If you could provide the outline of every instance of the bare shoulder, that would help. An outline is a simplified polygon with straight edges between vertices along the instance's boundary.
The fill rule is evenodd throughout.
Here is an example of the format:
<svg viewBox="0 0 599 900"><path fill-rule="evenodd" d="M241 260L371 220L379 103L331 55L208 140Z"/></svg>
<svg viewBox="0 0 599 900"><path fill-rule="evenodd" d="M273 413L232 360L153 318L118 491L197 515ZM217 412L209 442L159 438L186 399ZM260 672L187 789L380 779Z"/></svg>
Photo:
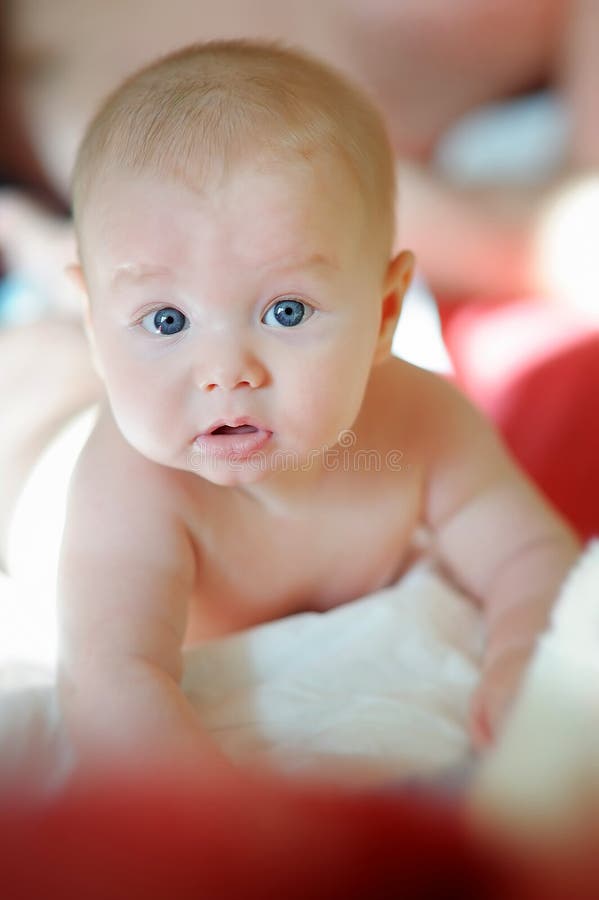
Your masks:
<svg viewBox="0 0 599 900"><path fill-rule="evenodd" d="M550 548L551 553L571 563L578 550L574 535L516 464L492 425L459 390L446 380L417 367L393 361L386 369L378 389L387 394L402 421L398 426L411 442L411 453L419 459L423 475L423 518L434 536L436 551L458 583L474 596L483 596L503 568L531 548Z"/></svg>
<svg viewBox="0 0 599 900"><path fill-rule="evenodd" d="M446 379L435 373L394 357L378 368L369 386L368 397L369 414L368 421L374 427L375 420L384 420L385 426L394 440L410 447L424 464L430 465L440 453L446 453L451 446L478 435L487 439L494 439L492 428L464 395Z"/></svg>
<svg viewBox="0 0 599 900"><path fill-rule="evenodd" d="M386 421L391 440L405 451L406 460L421 473L426 520L434 527L449 518L456 509L490 483L525 481L492 425L459 390L446 379L437 374L397 359L392 359L382 366L376 382L374 407L386 411Z"/></svg>
<svg viewBox="0 0 599 900"><path fill-rule="evenodd" d="M495 427L458 388L445 378L418 367L398 361L401 365L389 367L389 395L395 397L403 420L401 425L411 442L411 451L418 459L423 469L425 490L424 499L426 521L436 531L451 523L453 529L459 516L466 522L465 510L478 510L481 516L476 527L463 533L465 546L471 545L478 527L482 527L483 517L481 510L508 504L508 498L516 498L522 521L532 509L531 517L543 522L553 521L553 515L509 453Z"/></svg>
<svg viewBox="0 0 599 900"><path fill-rule="evenodd" d="M372 390L379 395L401 398L403 409L417 408L424 403L435 402L436 398L452 395L458 393L445 378L431 371L393 356L374 370L371 382Z"/></svg>
<svg viewBox="0 0 599 900"><path fill-rule="evenodd" d="M96 425L80 457L70 486L58 574L58 594L64 659L120 658L136 655L155 662L175 677L180 675L180 647L184 637L189 600L196 576L196 550L184 516L180 514L175 478L138 454L121 437L108 412L101 411Z"/></svg>
<svg viewBox="0 0 599 900"><path fill-rule="evenodd" d="M120 433L108 409L103 408L76 465L69 489L65 535L66 546L100 554L116 554L120 547L125 546L130 557L141 556L152 547L153 562L159 565L161 554L167 559L183 541L182 534L186 531L184 514L181 509L181 485L176 473L143 457L128 444Z"/></svg>

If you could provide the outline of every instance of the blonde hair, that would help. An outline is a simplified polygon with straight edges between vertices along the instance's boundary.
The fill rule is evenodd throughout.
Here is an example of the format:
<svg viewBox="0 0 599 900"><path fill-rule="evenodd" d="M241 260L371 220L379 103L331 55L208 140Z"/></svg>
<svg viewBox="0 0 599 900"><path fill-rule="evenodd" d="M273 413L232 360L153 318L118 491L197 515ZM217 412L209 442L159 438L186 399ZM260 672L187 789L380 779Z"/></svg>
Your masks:
<svg viewBox="0 0 599 900"><path fill-rule="evenodd" d="M164 57L133 74L107 98L91 122L79 148L72 179L73 213L78 233L86 200L95 181L114 166L137 172L149 170L196 186L211 173L225 173L231 165L248 159L253 152L260 156L299 152L305 159L322 150L334 153L345 162L362 193L388 261L393 245L395 184L393 154L381 116L366 95L329 66L297 50L288 49L278 44L241 40L227 40L192 45Z"/></svg>

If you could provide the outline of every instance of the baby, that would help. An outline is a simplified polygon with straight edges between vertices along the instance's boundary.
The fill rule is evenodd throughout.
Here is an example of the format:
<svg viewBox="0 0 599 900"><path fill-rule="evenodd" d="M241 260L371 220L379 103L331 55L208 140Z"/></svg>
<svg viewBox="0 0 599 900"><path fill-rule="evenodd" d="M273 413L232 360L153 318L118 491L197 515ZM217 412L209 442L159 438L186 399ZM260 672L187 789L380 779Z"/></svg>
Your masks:
<svg viewBox="0 0 599 900"><path fill-rule="evenodd" d="M391 584L409 560L416 531L428 528L435 554L453 580L482 604L488 628L482 679L472 706L472 733L478 744L491 740L512 700L538 636L544 629L560 583L578 553L577 540L513 464L490 427L446 380L390 356L392 338L414 263L409 251L393 256L394 162L381 119L361 92L320 62L270 44L230 41L191 46L132 75L104 104L87 130L76 164L72 189L80 262L70 270L85 296L88 332L105 393L99 417L73 476L59 574L62 633L61 696L72 734L83 748L106 752L186 752L205 758L218 755L180 687L182 646L306 610L324 611Z"/></svg>

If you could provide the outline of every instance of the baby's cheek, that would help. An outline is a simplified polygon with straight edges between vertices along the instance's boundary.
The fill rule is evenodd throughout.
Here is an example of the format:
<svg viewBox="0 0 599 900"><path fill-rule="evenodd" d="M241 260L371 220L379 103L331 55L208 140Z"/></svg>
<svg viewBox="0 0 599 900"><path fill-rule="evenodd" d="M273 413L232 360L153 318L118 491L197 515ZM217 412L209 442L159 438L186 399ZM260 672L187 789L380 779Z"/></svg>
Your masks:
<svg viewBox="0 0 599 900"><path fill-rule="evenodd" d="M358 354L354 356L342 357L336 356L314 371L319 374L315 380L315 391L319 391L319 397L322 402L327 404L331 411L336 411L337 417L345 421L353 422L359 411L364 395L370 371Z"/></svg>
<svg viewBox="0 0 599 900"><path fill-rule="evenodd" d="M131 385L128 390L120 391L117 386L108 394L115 421L124 438L141 454L155 461L168 464L171 451L188 438L185 432L186 424L181 417L176 399L167 402L165 398L148 390L133 390ZM187 423L187 429L193 431L193 423ZM189 441L194 436L190 432Z"/></svg>
<svg viewBox="0 0 599 900"><path fill-rule="evenodd" d="M294 427L299 428L298 435L307 448L322 448L329 447L337 443L341 435L354 422L353 408L348 402L348 398L331 372L330 378L324 378L306 388L298 399Z"/></svg>

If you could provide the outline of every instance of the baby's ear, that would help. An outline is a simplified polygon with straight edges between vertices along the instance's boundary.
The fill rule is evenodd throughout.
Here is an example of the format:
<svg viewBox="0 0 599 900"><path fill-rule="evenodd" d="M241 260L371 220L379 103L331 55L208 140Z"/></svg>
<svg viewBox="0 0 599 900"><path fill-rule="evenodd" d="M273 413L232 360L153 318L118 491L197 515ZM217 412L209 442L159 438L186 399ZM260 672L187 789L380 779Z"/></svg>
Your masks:
<svg viewBox="0 0 599 900"><path fill-rule="evenodd" d="M67 277L74 285L77 289L85 291L86 289L85 280L81 266L77 263L72 263L67 265L66 265L64 270Z"/></svg>
<svg viewBox="0 0 599 900"><path fill-rule="evenodd" d="M92 360L97 373L102 378L102 371L96 351L96 346L92 327L90 303L85 276L81 266L77 262L66 266L64 271L67 277L73 286L80 300L84 328L90 347L92 355Z"/></svg>
<svg viewBox="0 0 599 900"><path fill-rule="evenodd" d="M73 287L80 300L83 300L83 304L84 308L88 306L88 299L87 288L84 274L81 266L77 263L72 263L65 266L64 271L67 278Z"/></svg>
<svg viewBox="0 0 599 900"><path fill-rule="evenodd" d="M77 263L72 263L64 267L64 272L74 289L79 300L86 330L89 331L90 325L90 317L89 298L84 274L81 265Z"/></svg>
<svg viewBox="0 0 599 900"><path fill-rule="evenodd" d="M374 365L383 362L390 356L393 338L399 317L405 293L411 283L414 267L414 255L409 251L401 251L389 264L384 281L380 328L374 360Z"/></svg>

